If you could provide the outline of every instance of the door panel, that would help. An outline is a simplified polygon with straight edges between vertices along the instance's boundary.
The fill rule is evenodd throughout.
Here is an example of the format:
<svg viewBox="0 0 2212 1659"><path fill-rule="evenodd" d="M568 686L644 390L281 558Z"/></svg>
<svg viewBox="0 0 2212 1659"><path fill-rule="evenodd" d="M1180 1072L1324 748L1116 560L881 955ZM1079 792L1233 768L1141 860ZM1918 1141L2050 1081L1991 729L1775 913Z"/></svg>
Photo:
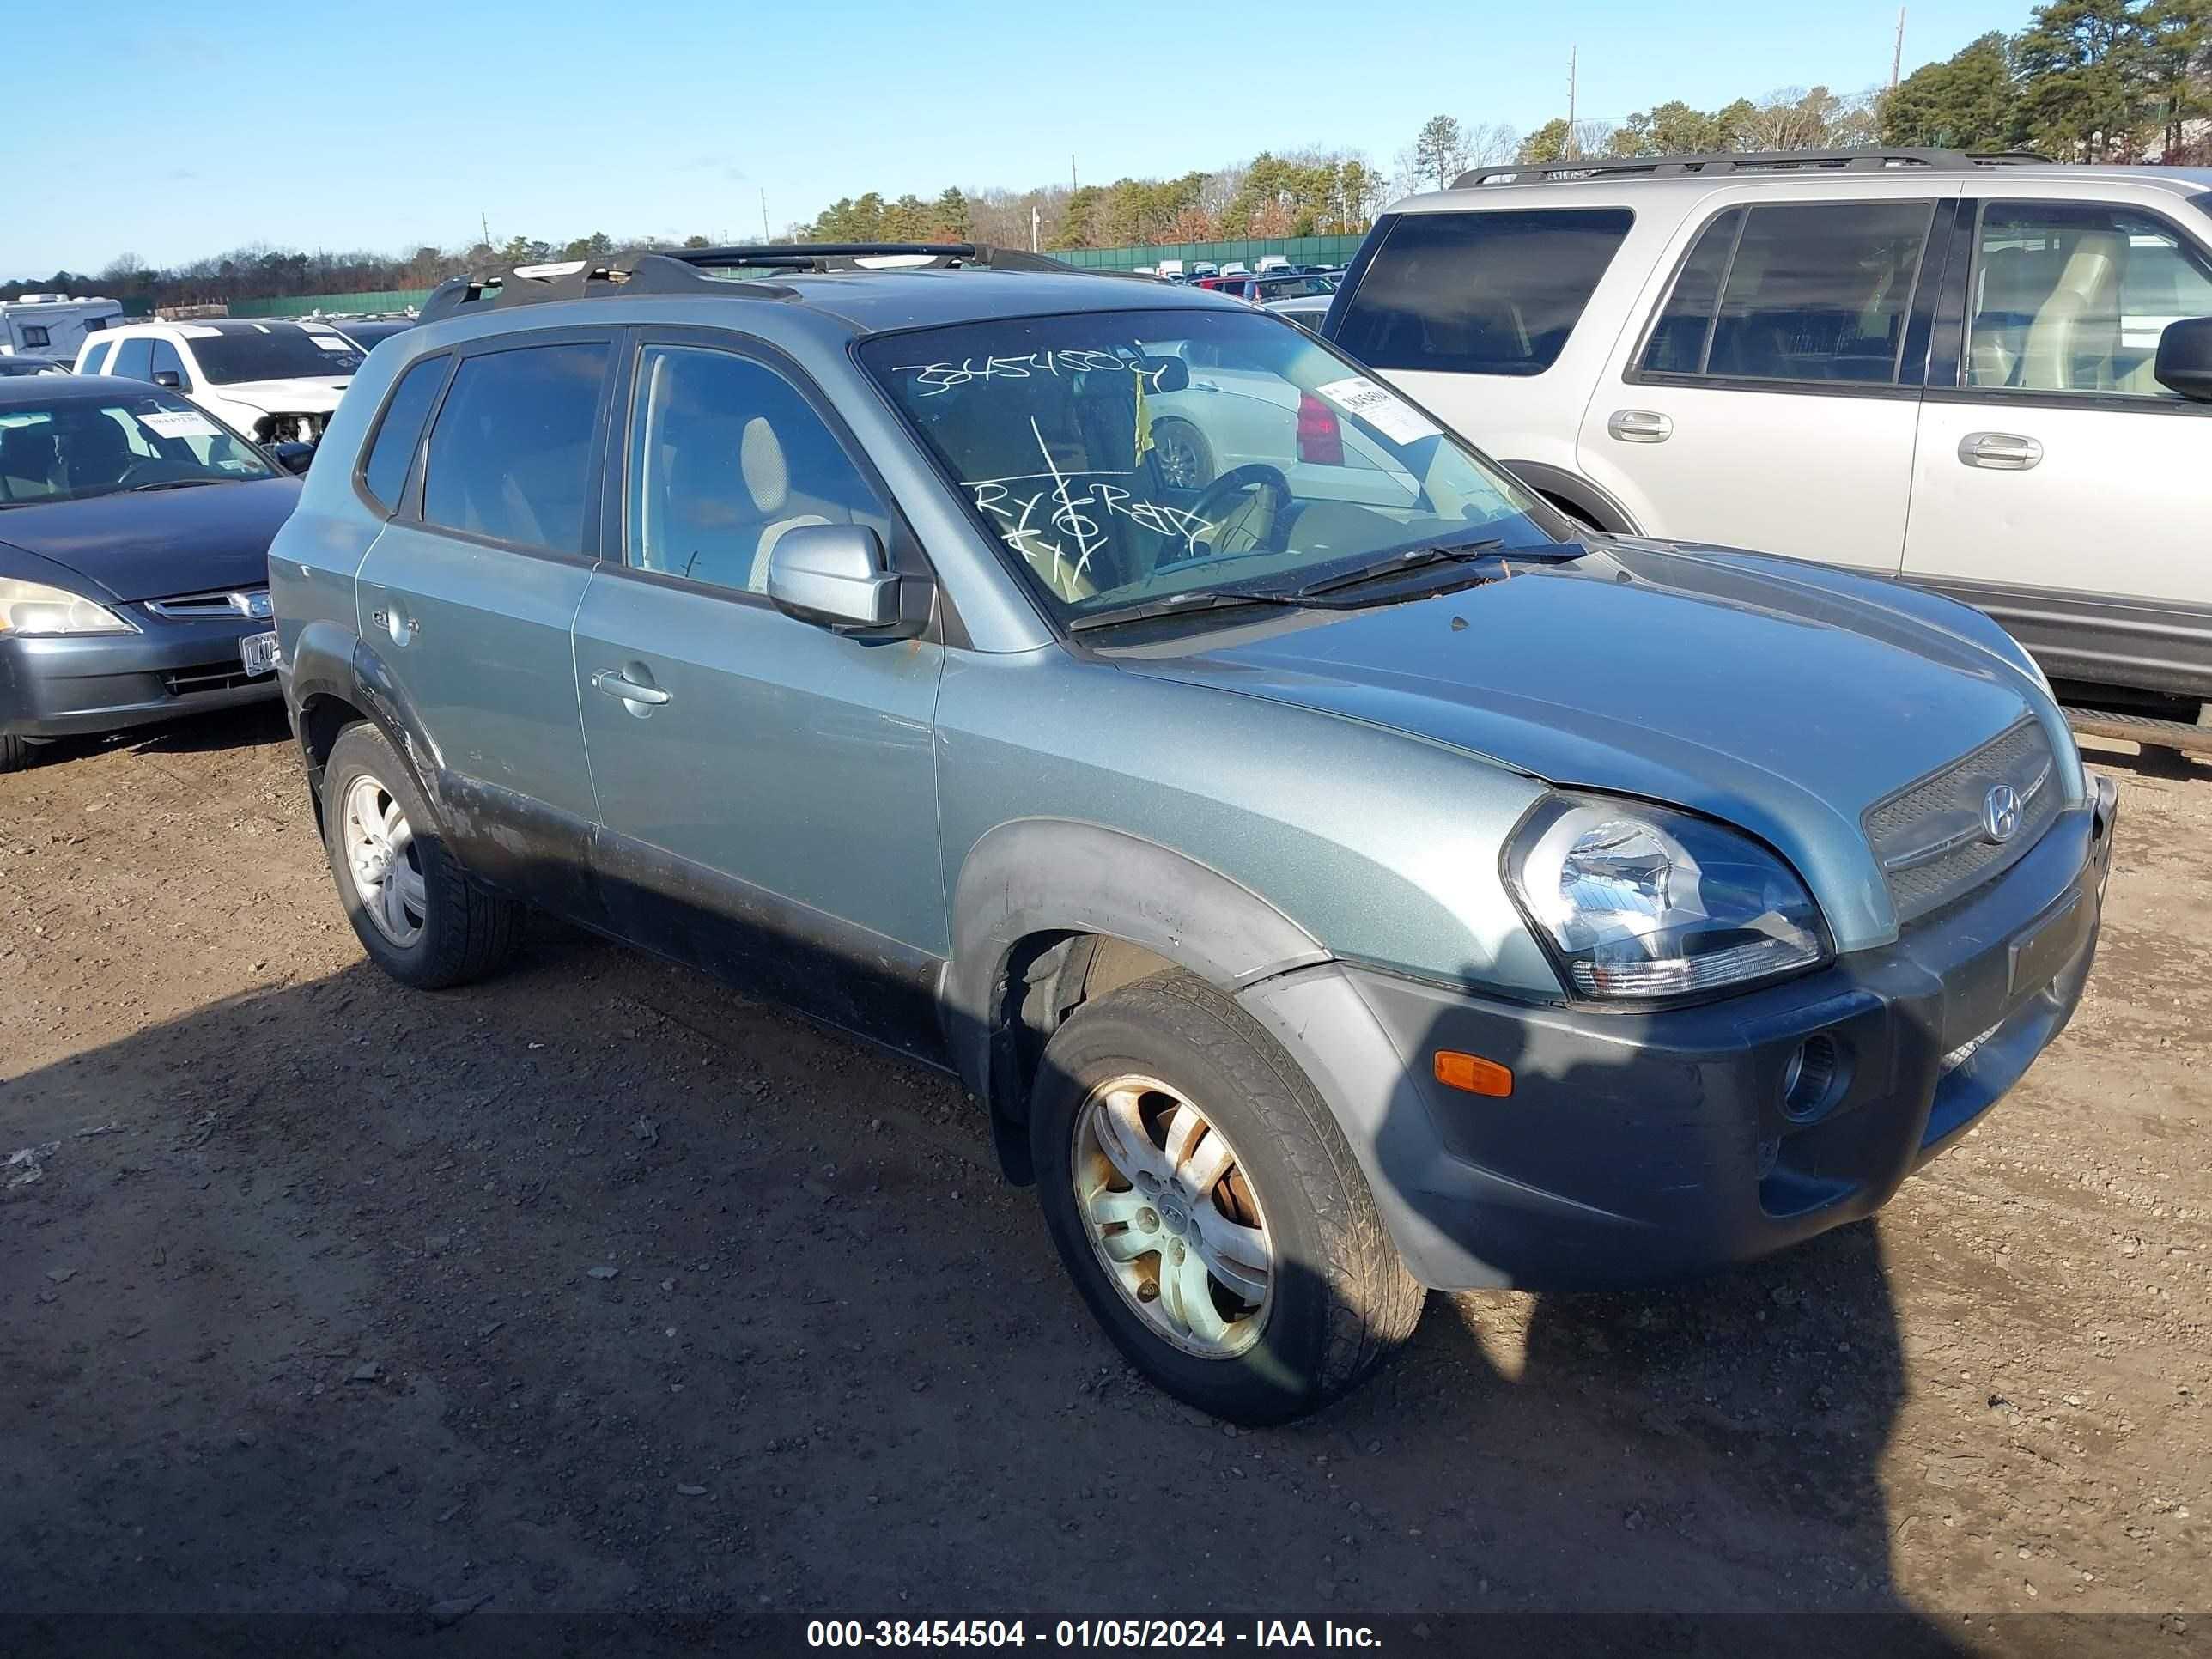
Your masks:
<svg viewBox="0 0 2212 1659"><path fill-rule="evenodd" d="M790 528L823 522L866 525L911 568L910 538L796 371L701 343L654 341L639 349L623 469L622 558L599 567L575 619L573 699L579 699L599 806L598 866L619 928L641 942L862 1033L919 1053L935 1049L933 971L949 948L939 858L933 714L944 652L934 641L850 638L784 615L763 597L771 551Z"/></svg>
<svg viewBox="0 0 2212 1659"><path fill-rule="evenodd" d="M450 827L465 861L482 876L573 912L583 900L586 873L585 848L595 807L578 714L570 626L589 579L588 564L529 556L393 521L379 534L362 565L358 583L359 635L381 661L432 747L434 762L474 804Z"/></svg>
<svg viewBox="0 0 2212 1659"><path fill-rule="evenodd" d="M935 1034L914 993L948 947L939 878L933 717L944 651L932 641L852 640L792 618L759 602L605 567L594 576L576 620L574 697L581 696L585 735L605 832L599 861L617 927L643 942L867 1035L907 1048L927 1047ZM623 696L631 687L651 692L653 702Z"/></svg>
<svg viewBox="0 0 2212 1659"><path fill-rule="evenodd" d="M1723 544L1894 574L1903 558L1922 374L1937 280L1948 241L1952 204L1917 196L1843 203L1749 202L1721 207L1683 237L1666 284L1645 297L1649 325L1624 340L1626 356L1583 410L1576 449L1582 471L1620 501L1646 533Z"/></svg>

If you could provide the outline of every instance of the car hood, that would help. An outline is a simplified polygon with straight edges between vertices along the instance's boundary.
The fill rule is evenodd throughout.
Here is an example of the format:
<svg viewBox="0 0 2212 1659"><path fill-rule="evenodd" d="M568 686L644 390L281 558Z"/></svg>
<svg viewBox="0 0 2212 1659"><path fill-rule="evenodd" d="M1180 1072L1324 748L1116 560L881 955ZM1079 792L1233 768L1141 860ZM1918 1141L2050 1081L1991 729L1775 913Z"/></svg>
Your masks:
<svg viewBox="0 0 2212 1659"><path fill-rule="evenodd" d="M209 396L222 400L246 404L265 413L326 413L335 410L351 380L349 376L280 379L240 382L209 386Z"/></svg>
<svg viewBox="0 0 2212 1659"><path fill-rule="evenodd" d="M1405 604L1348 612L1299 612L1176 647L1114 653L1119 666L1357 719L1460 748L1554 784L1638 796L1696 810L1750 830L1789 855L1838 923L1838 937L1894 932L1859 823L1867 807L1965 754L2039 709L2027 678L1976 633L1987 624L1965 609L1838 571L1718 550L1620 542L1567 565L1514 566L1511 577Z"/></svg>
<svg viewBox="0 0 2212 1659"><path fill-rule="evenodd" d="M296 477L283 477L20 506L0 512L0 574L24 554L61 574L70 586L88 588L88 597L128 601L268 584L267 549L296 503L301 486ZM51 580L54 578L25 567L20 573L29 580Z"/></svg>

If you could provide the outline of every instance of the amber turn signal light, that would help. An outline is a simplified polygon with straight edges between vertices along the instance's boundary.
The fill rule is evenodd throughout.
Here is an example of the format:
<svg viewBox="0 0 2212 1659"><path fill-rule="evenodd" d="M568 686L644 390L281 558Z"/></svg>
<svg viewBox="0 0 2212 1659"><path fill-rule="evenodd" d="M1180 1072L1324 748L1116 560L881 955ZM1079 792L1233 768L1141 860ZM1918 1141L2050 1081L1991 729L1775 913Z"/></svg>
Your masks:
<svg viewBox="0 0 2212 1659"><path fill-rule="evenodd" d="M1434 1054L1434 1073L1437 1081L1451 1088L1483 1097L1504 1097L1512 1094L1513 1074L1506 1066L1460 1051L1439 1050Z"/></svg>

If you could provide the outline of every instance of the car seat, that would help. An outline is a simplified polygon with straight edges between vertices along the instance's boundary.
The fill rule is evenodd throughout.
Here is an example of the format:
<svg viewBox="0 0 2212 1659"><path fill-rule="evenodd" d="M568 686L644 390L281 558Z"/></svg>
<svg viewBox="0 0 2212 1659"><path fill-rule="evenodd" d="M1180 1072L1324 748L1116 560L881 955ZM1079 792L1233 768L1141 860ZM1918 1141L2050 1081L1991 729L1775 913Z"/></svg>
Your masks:
<svg viewBox="0 0 2212 1659"><path fill-rule="evenodd" d="M2110 391L2116 388L2115 356L2121 341L2118 287L2127 245L2118 232L2099 231L2081 235L2069 252L2052 292L2042 303L2027 330L2018 384L2026 388L2046 391Z"/></svg>
<svg viewBox="0 0 2212 1659"><path fill-rule="evenodd" d="M57 462L54 435L50 422L44 426L11 428L0 432L0 487L8 500L33 499L55 494Z"/></svg>

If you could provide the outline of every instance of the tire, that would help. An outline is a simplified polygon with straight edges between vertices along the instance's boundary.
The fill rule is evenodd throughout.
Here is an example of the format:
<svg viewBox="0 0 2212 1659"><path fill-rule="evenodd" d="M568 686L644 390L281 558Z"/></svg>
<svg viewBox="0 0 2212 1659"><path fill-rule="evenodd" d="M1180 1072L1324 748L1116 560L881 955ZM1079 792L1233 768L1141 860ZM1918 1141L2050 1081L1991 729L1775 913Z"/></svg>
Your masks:
<svg viewBox="0 0 2212 1659"><path fill-rule="evenodd" d="M1152 434L1163 476L1173 488L1200 490L1213 482L1218 472L1213 451L1204 433L1192 422L1170 416L1155 422ZM1171 462L1170 456L1183 458Z"/></svg>
<svg viewBox="0 0 2212 1659"><path fill-rule="evenodd" d="M15 735L0 736L0 774L9 774L25 769L31 764L33 746L28 740Z"/></svg>
<svg viewBox="0 0 2212 1659"><path fill-rule="evenodd" d="M363 721L346 728L337 739L324 770L323 830L332 874L349 920L371 960L398 981L420 989L447 989L486 977L505 964L518 946L526 907L487 891L472 880L436 833L434 818L398 753L379 729ZM371 802L395 809L407 835L387 835L385 844L392 851L385 880L366 885L354 862L357 838L349 814L371 812ZM378 901L395 878L398 883L399 926L386 926L393 908Z"/></svg>
<svg viewBox="0 0 2212 1659"><path fill-rule="evenodd" d="M1389 1241L1367 1182L1330 1112L1302 1072L1255 1020L1200 980L1179 971L1152 975L1077 1010L1047 1042L1032 1099L1030 1129L1040 1196L1055 1245L1090 1310L1128 1360L1166 1392L1217 1417L1248 1425L1280 1423L1311 1412L1351 1389L1414 1331L1425 1296ZM1153 1154L1180 1177L1228 1156L1227 1173L1164 1187L1148 1169L1127 1174L1124 1161L1145 1162L1126 1136L1132 1109L1154 1135ZM1224 1261L1230 1277L1201 1279L1209 1303L1192 1311L1188 1255L1200 1241L1211 1246L1202 1271ZM1173 1158L1176 1105L1196 1109L1206 1127ZM1265 1253L1264 1296L1230 1292L1230 1281L1258 1282L1249 1263ZM1132 1085L1133 1079L1166 1085L1164 1093ZM1194 1205L1193 1185L1211 1188Z"/></svg>

